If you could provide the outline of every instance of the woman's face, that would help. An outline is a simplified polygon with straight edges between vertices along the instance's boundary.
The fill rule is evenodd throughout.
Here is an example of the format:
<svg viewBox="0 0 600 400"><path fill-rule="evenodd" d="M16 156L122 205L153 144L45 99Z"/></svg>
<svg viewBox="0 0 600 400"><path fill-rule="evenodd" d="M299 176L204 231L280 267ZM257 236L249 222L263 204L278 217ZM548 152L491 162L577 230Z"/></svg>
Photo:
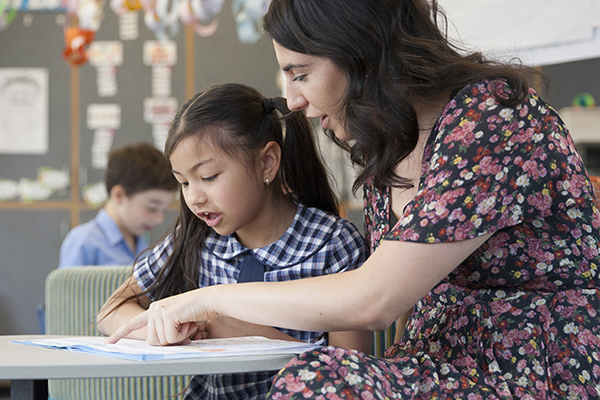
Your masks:
<svg viewBox="0 0 600 400"><path fill-rule="evenodd" d="M285 77L285 84L288 108L293 111L304 110L308 118L320 118L322 129L332 129L338 139L345 140L353 139L344 129L344 114L340 107L346 87L347 80L345 75L327 58L313 56L292 51L281 46L277 42L273 41L277 59Z"/></svg>

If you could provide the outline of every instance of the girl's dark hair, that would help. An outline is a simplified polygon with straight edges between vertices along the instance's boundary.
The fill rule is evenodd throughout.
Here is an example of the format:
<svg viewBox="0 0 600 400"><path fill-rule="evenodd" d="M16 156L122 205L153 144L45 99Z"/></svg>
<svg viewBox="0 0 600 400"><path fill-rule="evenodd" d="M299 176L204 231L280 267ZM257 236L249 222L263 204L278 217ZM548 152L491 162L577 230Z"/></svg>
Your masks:
<svg viewBox="0 0 600 400"><path fill-rule="evenodd" d="M340 108L345 111L345 128L355 140L352 146L336 139L332 132L326 132L337 144L349 151L353 162L364 167L354 182L354 192L372 175L376 186L412 187L411 181L394 173L394 167L414 150L419 137L418 119L412 101L417 98L433 100L455 95L466 85L485 79L504 79L514 88L511 97L495 96L506 106L514 105L525 97L537 70L515 63L499 63L486 60L479 52L467 54L449 41L446 33L439 30L438 19L446 25L446 18L434 0L273 0L263 21L264 31L283 47L296 52L330 59L347 76L347 88Z"/></svg>
<svg viewBox="0 0 600 400"><path fill-rule="evenodd" d="M270 141L276 142L282 150L280 171L270 186L275 194L287 197L308 207L314 207L339 216L338 201L329 184L328 174L316 146L314 131L310 122L301 112L290 112L283 98L267 99L253 88L239 84L224 84L214 86L190 99L179 111L172 123L165 145L165 154L169 159L176 147L183 139L194 137L209 141L227 154L238 157L249 164L254 162L258 152ZM168 235L173 234L173 252L148 291L153 291L157 299L198 288L198 271L201 261L201 250L210 228L189 210L180 191L180 214ZM285 126L285 136L283 132L282 120Z"/></svg>

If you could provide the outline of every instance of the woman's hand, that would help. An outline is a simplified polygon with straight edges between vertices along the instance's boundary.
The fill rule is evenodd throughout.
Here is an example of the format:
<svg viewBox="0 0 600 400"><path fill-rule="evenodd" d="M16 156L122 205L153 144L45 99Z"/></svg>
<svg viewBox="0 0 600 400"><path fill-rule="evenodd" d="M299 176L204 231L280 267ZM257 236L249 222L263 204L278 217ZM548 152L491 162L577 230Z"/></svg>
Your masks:
<svg viewBox="0 0 600 400"><path fill-rule="evenodd" d="M190 339L195 337L199 330L198 324L208 319L208 315L197 300L198 289L178 295L173 296L151 303L148 310L134 317L114 332L105 343L114 344L134 331L146 327L147 333L146 341L151 345L168 345L188 343Z"/></svg>

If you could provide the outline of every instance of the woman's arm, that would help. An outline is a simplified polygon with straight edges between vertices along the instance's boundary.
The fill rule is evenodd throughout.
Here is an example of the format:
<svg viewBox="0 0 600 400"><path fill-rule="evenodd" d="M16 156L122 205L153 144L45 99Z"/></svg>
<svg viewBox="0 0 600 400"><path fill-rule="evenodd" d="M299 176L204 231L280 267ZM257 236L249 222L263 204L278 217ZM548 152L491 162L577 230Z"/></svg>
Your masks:
<svg viewBox="0 0 600 400"><path fill-rule="evenodd" d="M151 302L149 298L143 294L141 289L133 276L131 276L113 293L105 303L99 312L97 318L97 324L98 328L103 334L110 335L134 317L144 312L149 306ZM141 339L146 340L146 328L134 331L127 335L128 338ZM135 295L137 296L121 304L124 300Z"/></svg>
<svg viewBox="0 0 600 400"><path fill-rule="evenodd" d="M220 316L211 319L203 324L199 324L199 332L196 334L195 339L201 339L224 338L246 336L261 336L273 339L302 342L301 341L275 328L246 322L230 317ZM372 343L373 333L370 331L349 331L345 332L333 332L329 333L329 344L335 346L342 347L348 349L355 349L366 353L370 353L372 349Z"/></svg>
<svg viewBox="0 0 600 400"><path fill-rule="evenodd" d="M367 354L372 354L373 331L339 331L337 332L329 332L329 345L340 347L350 350L357 350Z"/></svg>
<svg viewBox="0 0 600 400"><path fill-rule="evenodd" d="M347 272L284 282L256 283L247 283L232 285L217 285L188 292L152 303L147 311L134 318L112 335L108 342L112 343L134 331L148 325L148 336L162 345L181 342L183 334L180 328L190 321L204 321L219 315L225 315L258 324L314 331L381 330L386 328L411 307L492 235L487 234L476 238L457 242L429 244L385 240L360 268Z"/></svg>

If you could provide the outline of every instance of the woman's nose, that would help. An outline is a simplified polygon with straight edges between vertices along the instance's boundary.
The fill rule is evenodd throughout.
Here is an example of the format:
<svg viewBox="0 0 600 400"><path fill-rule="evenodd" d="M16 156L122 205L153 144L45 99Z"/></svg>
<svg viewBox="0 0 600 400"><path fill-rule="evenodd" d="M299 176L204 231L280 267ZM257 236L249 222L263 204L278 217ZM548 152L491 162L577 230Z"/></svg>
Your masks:
<svg viewBox="0 0 600 400"><path fill-rule="evenodd" d="M288 108L292 111L298 111L304 109L308 104L308 102L303 95L296 90L291 87L293 85L287 85L286 90L287 102Z"/></svg>

